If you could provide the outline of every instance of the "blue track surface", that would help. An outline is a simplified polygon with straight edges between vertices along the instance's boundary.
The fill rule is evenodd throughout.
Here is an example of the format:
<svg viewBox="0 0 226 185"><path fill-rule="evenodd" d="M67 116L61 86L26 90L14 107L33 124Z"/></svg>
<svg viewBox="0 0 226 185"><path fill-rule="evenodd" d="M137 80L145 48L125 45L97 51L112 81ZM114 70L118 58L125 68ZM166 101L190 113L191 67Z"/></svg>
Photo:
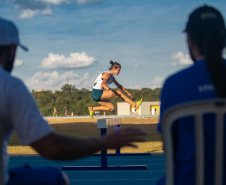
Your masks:
<svg viewBox="0 0 226 185"><path fill-rule="evenodd" d="M165 155L153 155L149 156L108 156L108 166L123 165L147 165L149 169L147 170L111 170L107 171L101 170L93 170L71 171L65 171L69 178L71 185L152 185L156 184L158 180L165 174ZM50 166L55 167L60 169L64 166L100 166L100 157L96 156L90 157L74 161L62 161L64 162L46 160L40 157L10 157L9 168L20 166L25 164L29 164L31 166Z"/></svg>

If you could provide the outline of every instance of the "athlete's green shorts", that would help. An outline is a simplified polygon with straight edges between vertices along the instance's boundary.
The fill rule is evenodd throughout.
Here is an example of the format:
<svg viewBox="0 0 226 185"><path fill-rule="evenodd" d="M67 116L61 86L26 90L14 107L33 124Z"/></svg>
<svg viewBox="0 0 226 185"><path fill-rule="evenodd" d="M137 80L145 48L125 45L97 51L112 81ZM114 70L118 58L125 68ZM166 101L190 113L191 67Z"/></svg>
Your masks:
<svg viewBox="0 0 226 185"><path fill-rule="evenodd" d="M93 89L92 91L92 95L91 96L94 101L100 101L103 93L103 90Z"/></svg>

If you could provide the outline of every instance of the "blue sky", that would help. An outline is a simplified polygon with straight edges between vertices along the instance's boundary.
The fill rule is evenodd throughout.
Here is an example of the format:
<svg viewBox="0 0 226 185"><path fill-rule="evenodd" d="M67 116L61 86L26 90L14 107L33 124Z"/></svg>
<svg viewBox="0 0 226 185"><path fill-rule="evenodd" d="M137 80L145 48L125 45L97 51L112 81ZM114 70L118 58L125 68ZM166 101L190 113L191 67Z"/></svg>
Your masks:
<svg viewBox="0 0 226 185"><path fill-rule="evenodd" d="M100 72L107 70L110 66L110 60L119 62L122 66L120 75L115 77L117 81L127 88L152 88L161 87L166 77L175 72L188 66L192 63L188 54L186 43L186 36L182 31L185 26L189 13L196 7L205 4L211 5L217 7L226 18L226 0L205 1L199 0L125 0L36 0L2 0L0 3L0 17L13 20L19 29L21 42L29 48L29 53L18 48L17 57L14 70L12 74L23 80L30 90L37 90L41 88L45 90L59 90L64 84L68 83L73 85L77 88L84 88L91 89L95 79Z"/></svg>

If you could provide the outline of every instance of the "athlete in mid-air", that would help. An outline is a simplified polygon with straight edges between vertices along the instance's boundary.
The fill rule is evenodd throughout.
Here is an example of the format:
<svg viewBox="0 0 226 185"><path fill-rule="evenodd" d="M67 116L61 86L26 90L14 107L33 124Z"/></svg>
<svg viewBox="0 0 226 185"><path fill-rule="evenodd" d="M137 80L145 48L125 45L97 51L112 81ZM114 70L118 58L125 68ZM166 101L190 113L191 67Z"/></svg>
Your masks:
<svg viewBox="0 0 226 185"><path fill-rule="evenodd" d="M97 111L115 111L114 105L108 100L109 98L116 97L116 96L120 98L125 102L129 103L132 106L137 110L141 104L142 102L142 98L138 101L136 103L134 102L120 91L121 90L113 90L108 86L113 82L120 89L126 93L132 98L132 94L127 91L123 86L118 83L114 77L114 75L118 75L119 74L121 69L121 65L117 62L110 61L111 66L109 69L109 71L105 71L101 73L100 74L96 79L93 86L92 95L93 100L99 103L100 105L101 106L93 107L89 107L90 116L93 118L94 112Z"/></svg>

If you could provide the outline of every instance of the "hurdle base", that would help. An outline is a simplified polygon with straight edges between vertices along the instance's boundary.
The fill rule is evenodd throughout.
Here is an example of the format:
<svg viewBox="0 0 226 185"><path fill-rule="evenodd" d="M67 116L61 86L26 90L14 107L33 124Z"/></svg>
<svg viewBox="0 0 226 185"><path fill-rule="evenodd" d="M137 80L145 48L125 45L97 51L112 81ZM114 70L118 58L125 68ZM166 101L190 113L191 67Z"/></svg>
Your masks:
<svg viewBox="0 0 226 185"><path fill-rule="evenodd" d="M127 165L123 166L109 166L105 167L99 166L66 166L62 167L62 170L146 170L149 168L145 165L130 165L126 166Z"/></svg>

